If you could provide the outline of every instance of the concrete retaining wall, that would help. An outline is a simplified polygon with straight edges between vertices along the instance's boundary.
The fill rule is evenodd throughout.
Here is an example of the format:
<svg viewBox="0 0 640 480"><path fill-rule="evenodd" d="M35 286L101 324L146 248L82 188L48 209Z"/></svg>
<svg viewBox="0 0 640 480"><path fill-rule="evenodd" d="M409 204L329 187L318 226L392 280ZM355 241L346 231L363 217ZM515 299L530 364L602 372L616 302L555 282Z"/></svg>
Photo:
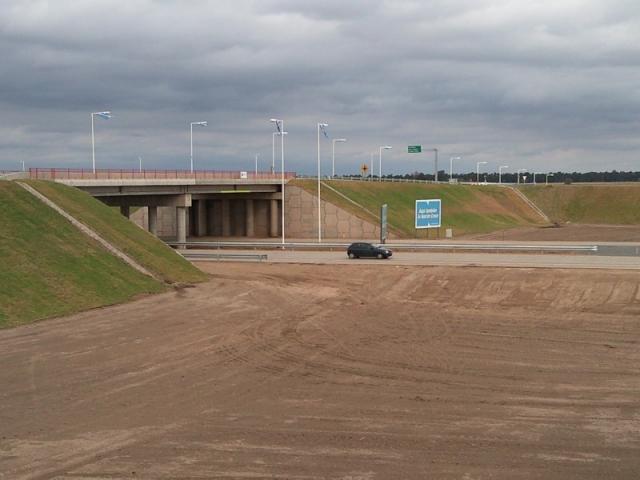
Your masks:
<svg viewBox="0 0 640 480"><path fill-rule="evenodd" d="M318 222L317 198L300 187L287 185L285 195L285 220L286 236L291 238L316 239L318 234L317 229ZM322 200L321 204L322 228L322 237L328 239L368 239L372 240L379 239L380 233L379 226L359 218L333 204Z"/></svg>

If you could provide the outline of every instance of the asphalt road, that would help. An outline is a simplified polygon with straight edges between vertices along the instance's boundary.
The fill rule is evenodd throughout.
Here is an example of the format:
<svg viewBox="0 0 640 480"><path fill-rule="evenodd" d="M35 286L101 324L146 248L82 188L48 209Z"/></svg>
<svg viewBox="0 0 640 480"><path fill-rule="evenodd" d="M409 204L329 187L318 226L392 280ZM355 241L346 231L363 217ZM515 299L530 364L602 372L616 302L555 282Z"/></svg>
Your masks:
<svg viewBox="0 0 640 480"><path fill-rule="evenodd" d="M447 253L425 252L395 252L393 257L387 260L367 259L349 260L344 252L329 251L233 250L225 249L223 250L189 250L187 254L190 260L197 261L197 257L208 253L259 254L267 255L268 262L275 263L330 264L364 264L399 265L454 266L513 267L534 268L611 269L640 270L640 257L626 257L604 256L573 254L514 254L492 253Z"/></svg>

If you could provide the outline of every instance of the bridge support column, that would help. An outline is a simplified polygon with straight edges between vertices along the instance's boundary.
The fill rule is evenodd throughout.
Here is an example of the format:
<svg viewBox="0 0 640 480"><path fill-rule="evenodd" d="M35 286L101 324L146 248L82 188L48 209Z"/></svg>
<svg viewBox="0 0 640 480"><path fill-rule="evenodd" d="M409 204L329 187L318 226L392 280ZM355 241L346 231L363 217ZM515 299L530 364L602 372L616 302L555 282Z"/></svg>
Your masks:
<svg viewBox="0 0 640 480"><path fill-rule="evenodd" d="M148 206L148 229L151 234L157 236L157 224L158 206Z"/></svg>
<svg viewBox="0 0 640 480"><path fill-rule="evenodd" d="M127 205L122 205L121 204L120 209L121 214L127 218L131 217L130 216L130 207Z"/></svg>
<svg viewBox="0 0 640 480"><path fill-rule="evenodd" d="M231 224L230 205L230 201L227 199L222 199L222 236L227 237L231 235Z"/></svg>
<svg viewBox="0 0 640 480"><path fill-rule="evenodd" d="M187 207L176 207L176 222L177 242L186 242L187 216ZM181 248L187 248L185 247L178 247Z"/></svg>
<svg viewBox="0 0 640 480"><path fill-rule="evenodd" d="M271 237L278 237L278 202L275 198L270 201L270 224L269 233Z"/></svg>
<svg viewBox="0 0 640 480"><path fill-rule="evenodd" d="M206 204L206 200L198 200L195 205L196 211L196 219L195 232L196 236L202 237L207 235L207 225Z"/></svg>
<svg viewBox="0 0 640 480"><path fill-rule="evenodd" d="M245 231L247 237L255 237L255 230L254 225L255 227L254 212L254 201L251 199L246 199L246 218L245 216L246 225Z"/></svg>

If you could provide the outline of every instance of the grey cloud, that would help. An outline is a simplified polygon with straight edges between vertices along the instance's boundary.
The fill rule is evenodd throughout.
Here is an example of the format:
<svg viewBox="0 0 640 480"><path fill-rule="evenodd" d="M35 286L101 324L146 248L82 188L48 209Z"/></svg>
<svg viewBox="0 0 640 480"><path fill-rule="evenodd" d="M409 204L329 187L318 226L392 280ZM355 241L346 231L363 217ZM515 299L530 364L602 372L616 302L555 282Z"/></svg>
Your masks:
<svg viewBox="0 0 640 480"><path fill-rule="evenodd" d="M186 158L186 127L192 119L209 119L211 126L198 132L198 153L208 167L231 168L248 162L258 152L265 161L271 157L271 115L284 117L291 134L287 140L287 157L293 170L312 172L315 164L315 122L328 120L332 134L351 137L341 148L342 167L354 171L381 142L395 144L388 156L389 169L400 172L428 165L428 160L405 155L406 144L418 141L439 146L443 154L465 155L460 167L469 167L477 160L559 169L635 168L640 100L640 6L631 1L563 0L552 2L489 1L484 0L305 2L289 0L183 2L164 0L57 2L7 0L0 5L0 54L4 60L0 84L0 170L25 157L29 163L81 165L87 162L88 112L108 108L117 113L113 120L99 125L99 152L105 166L123 167L142 154L151 166L174 168Z"/></svg>

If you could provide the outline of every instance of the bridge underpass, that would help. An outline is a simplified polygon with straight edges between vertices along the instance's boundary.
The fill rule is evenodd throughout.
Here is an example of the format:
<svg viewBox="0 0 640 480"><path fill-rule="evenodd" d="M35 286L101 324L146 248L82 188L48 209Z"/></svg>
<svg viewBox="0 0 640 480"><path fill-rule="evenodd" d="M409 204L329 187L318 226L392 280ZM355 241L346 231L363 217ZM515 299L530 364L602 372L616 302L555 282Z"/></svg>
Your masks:
<svg viewBox="0 0 640 480"><path fill-rule="evenodd" d="M153 235L176 238L179 242L185 242L188 236L199 237L211 236L224 237L276 237L281 234L282 180L280 174L262 173L230 172L130 171L99 170L95 173L83 170L51 169L31 169L30 178L51 180L81 189L110 206L119 207L123 215L130 217L133 207L142 207L146 209L146 224ZM296 175L287 171L285 175L285 183Z"/></svg>

